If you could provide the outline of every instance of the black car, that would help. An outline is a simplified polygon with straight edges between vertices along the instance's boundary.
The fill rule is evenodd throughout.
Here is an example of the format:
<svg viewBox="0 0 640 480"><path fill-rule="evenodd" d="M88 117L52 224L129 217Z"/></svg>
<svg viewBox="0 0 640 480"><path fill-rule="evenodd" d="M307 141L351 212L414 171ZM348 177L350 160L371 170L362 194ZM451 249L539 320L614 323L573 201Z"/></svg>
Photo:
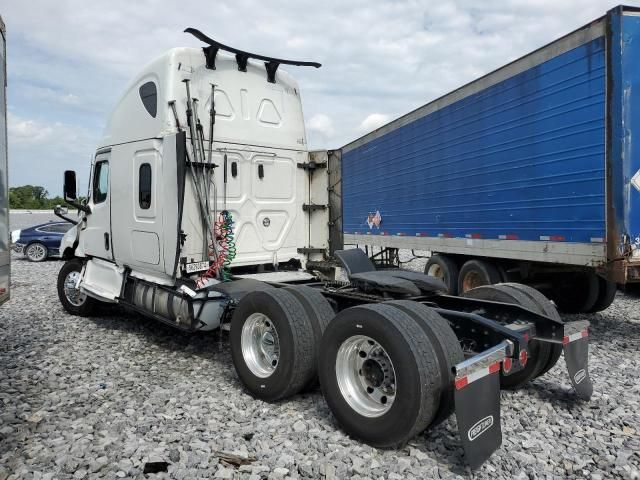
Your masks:
<svg viewBox="0 0 640 480"><path fill-rule="evenodd" d="M45 260L50 257L60 257L59 249L63 235L74 225L67 222L50 222L44 224L38 225L25 229L12 231L11 236L13 250L18 253L24 253L28 260L35 262L40 262Z"/></svg>

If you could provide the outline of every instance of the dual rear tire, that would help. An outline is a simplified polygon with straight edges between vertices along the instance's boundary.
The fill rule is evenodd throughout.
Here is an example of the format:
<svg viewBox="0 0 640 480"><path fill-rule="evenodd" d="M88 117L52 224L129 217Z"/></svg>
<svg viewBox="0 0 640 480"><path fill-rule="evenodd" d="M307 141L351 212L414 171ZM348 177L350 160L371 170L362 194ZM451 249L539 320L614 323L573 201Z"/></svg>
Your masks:
<svg viewBox="0 0 640 480"><path fill-rule="evenodd" d="M377 447L398 447L430 425L448 417L453 412L453 366L465 359L458 341L447 321L430 308L416 302L399 301L362 305L343 310L336 316L322 293L307 287L291 287L251 293L243 298L233 314L230 335L232 358L241 381L252 395L266 401L280 400L301 391L318 377L327 403L335 417L347 433Z"/></svg>

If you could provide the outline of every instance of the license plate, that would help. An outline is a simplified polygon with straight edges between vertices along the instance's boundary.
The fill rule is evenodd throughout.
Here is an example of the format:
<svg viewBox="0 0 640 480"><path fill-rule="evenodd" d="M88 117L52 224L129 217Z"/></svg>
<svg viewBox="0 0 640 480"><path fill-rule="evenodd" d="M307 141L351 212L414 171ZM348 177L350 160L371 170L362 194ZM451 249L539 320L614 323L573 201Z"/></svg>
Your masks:
<svg viewBox="0 0 640 480"><path fill-rule="evenodd" d="M203 261L201 262L195 262L186 264L186 271L187 273L191 273L201 271L208 270L209 266L209 262L207 261Z"/></svg>

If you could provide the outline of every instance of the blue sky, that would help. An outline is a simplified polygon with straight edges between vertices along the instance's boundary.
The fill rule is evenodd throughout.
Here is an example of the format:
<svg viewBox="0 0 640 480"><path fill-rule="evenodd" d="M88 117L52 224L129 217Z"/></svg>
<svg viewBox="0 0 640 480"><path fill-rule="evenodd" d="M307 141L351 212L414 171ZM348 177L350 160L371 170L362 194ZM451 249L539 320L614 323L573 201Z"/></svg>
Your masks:
<svg viewBox="0 0 640 480"><path fill-rule="evenodd" d="M322 69L288 69L300 82L309 141L311 148L336 148L378 126L539 47L599 17L619 2L602 0L511 0L455 1L367 0L337 1L274 0L267 2L236 0L232 2L189 1L138 1L6 0L0 4L0 12L8 29L8 110L10 185L36 184L45 186L51 194L60 194L63 170L76 169L85 187L90 159L112 108L124 87L142 65L174 46L201 46L197 40L181 32L190 25L226 44L269 55L322 62Z"/></svg>

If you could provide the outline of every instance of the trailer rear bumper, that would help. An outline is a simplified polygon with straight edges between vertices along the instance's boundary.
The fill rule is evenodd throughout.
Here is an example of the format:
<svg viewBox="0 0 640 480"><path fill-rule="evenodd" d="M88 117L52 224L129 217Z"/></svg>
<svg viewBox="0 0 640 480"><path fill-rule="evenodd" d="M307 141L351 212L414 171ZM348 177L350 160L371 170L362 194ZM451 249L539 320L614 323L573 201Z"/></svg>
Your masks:
<svg viewBox="0 0 640 480"><path fill-rule="evenodd" d="M518 353L513 342L507 339L497 345L478 354L454 366L455 382L455 410L460 438L467 462L472 469L477 469L500 447L502 440L500 417L500 372L510 371L513 363L520 363L521 368L526 361L526 354L523 359ZM563 350L571 383L579 399L588 400L594 392L588 369L588 321L583 321L564 323ZM559 342L554 340L534 338L539 341ZM521 345L520 352L527 352Z"/></svg>

